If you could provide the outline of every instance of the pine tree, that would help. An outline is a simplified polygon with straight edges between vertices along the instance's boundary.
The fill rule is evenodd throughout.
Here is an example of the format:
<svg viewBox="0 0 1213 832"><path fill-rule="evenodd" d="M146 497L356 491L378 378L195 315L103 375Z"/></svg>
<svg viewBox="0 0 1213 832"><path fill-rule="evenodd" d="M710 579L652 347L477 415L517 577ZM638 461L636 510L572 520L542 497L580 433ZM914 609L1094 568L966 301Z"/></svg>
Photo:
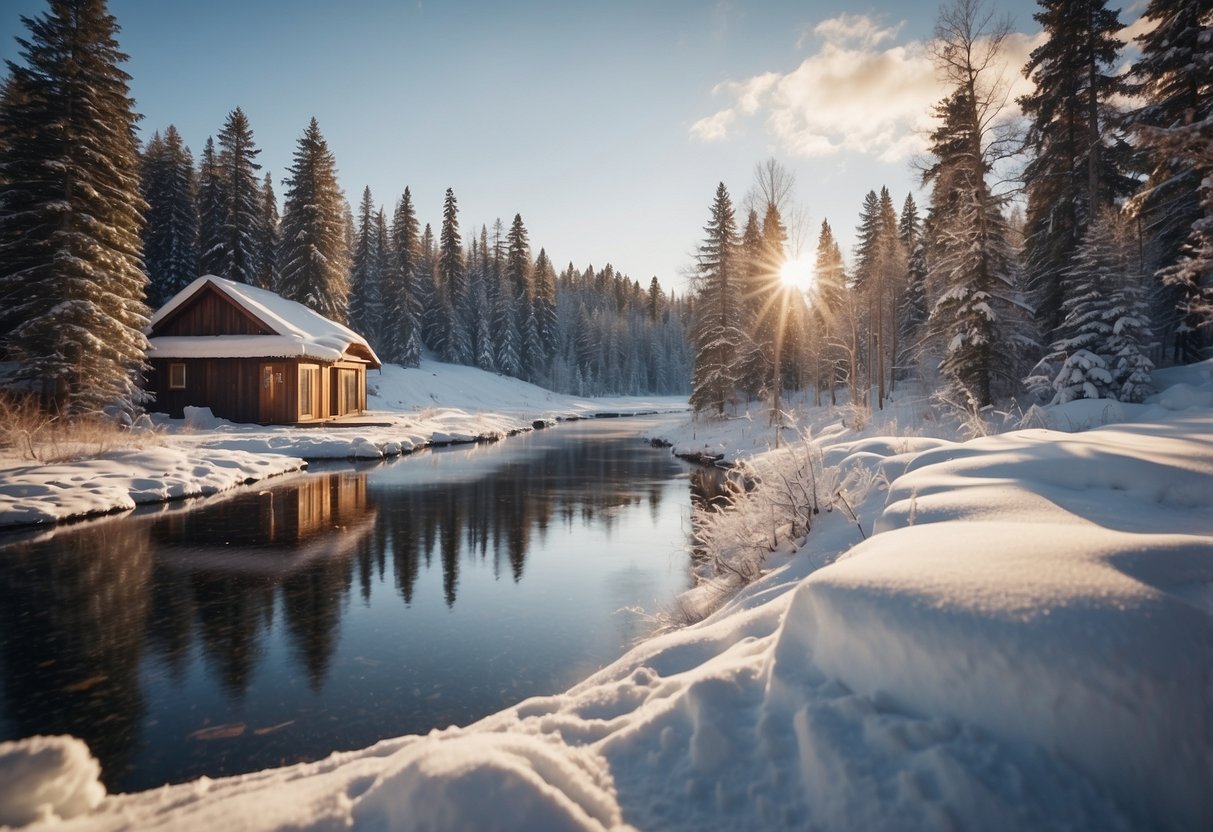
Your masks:
<svg viewBox="0 0 1213 832"><path fill-rule="evenodd" d="M1141 231L1148 242L1148 261L1167 285L1158 321L1173 339L1173 359L1186 362L1201 357L1208 344L1210 321L1213 317L1213 229L1213 151L1213 8L1208 0L1151 0L1142 18L1155 25L1136 39L1141 53L1131 72L1135 92L1145 102L1131 117L1139 144L1148 159L1150 175L1145 189L1135 200L1141 213Z"/></svg>
<svg viewBox="0 0 1213 832"><path fill-rule="evenodd" d="M260 195L260 211L256 226L256 286L273 291L277 289L279 282L276 257L280 246L280 220L275 193L273 189L271 175L266 173Z"/></svg>
<svg viewBox="0 0 1213 832"><path fill-rule="evenodd" d="M444 345L439 353L443 360L453 363L471 364L473 359L471 334L467 328L469 296L459 228L457 203L452 189L448 188L444 197L443 220L439 235L439 247L437 263L437 280L440 291L441 312Z"/></svg>
<svg viewBox="0 0 1213 832"><path fill-rule="evenodd" d="M1010 30L1005 22L988 31L982 27L988 20L975 0L960 0L942 10L937 29L936 63L952 89L936 109L941 121L930 140L935 162L923 176L933 188L931 196L928 286L936 289L928 327L941 350L940 366L947 382L947 393L974 412L992 403L1000 381L1009 393L1021 374L1018 357L1024 346L1016 311L1015 269L998 198L992 194L985 179L998 146L991 128L1005 97L995 77L996 57Z"/></svg>
<svg viewBox="0 0 1213 832"><path fill-rule="evenodd" d="M515 299L529 299L532 293L530 282L530 249L527 231L520 215L516 213L507 236L507 249L505 267L505 274Z"/></svg>
<svg viewBox="0 0 1213 832"><path fill-rule="evenodd" d="M549 260L545 250L541 248L533 270L535 294L533 309L536 322L537 336L541 347L540 352L544 363L550 362L556 355L558 325L556 306L556 282L554 270Z"/></svg>
<svg viewBox="0 0 1213 832"><path fill-rule="evenodd" d="M375 325L382 296L379 244L377 225L377 213L369 187L365 187L359 207L349 283L349 317L375 348L379 347L378 330Z"/></svg>
<svg viewBox="0 0 1213 832"><path fill-rule="evenodd" d="M840 248L827 220L823 220L819 235L816 254L814 282L811 303L813 325L818 334L818 346L816 366L817 389L829 389L831 405L837 403L836 384L843 377L844 355L856 356L858 349L858 333L847 326L849 302L844 263ZM858 373L852 365L851 377Z"/></svg>
<svg viewBox="0 0 1213 832"><path fill-rule="evenodd" d="M146 206L140 194L138 153L128 75L119 67L126 59L115 38L119 27L102 0L51 0L49 10L36 18L21 18L30 34L18 39L23 63L8 61L12 91L0 113L0 133L4 138L0 174L0 303L20 322L7 336L7 352L18 363L17 378L39 389L44 404L71 415L95 412L110 405L132 410L143 398L138 386L145 364L147 309L144 303L147 280L142 264L140 232Z"/></svg>
<svg viewBox="0 0 1213 832"><path fill-rule="evenodd" d="M208 137L200 160L197 180L198 186L198 211L199 221L198 244L198 271L200 275L219 275L225 264L225 251L223 233L225 222L226 200L223 177L216 155L213 137Z"/></svg>
<svg viewBox="0 0 1213 832"><path fill-rule="evenodd" d="M346 320L348 291L347 266L349 257L346 237L345 202L338 185L335 161L320 131L317 121L314 117L299 140L287 176L279 257L280 295L304 304L326 317L339 322Z"/></svg>
<svg viewBox="0 0 1213 832"><path fill-rule="evenodd" d="M198 224L193 161L176 128L170 124L163 138L154 134L143 155L142 176L142 193L147 206L143 236L145 266L149 278L148 302L152 308L158 308L197 277L197 240Z"/></svg>
<svg viewBox="0 0 1213 832"><path fill-rule="evenodd" d="M697 412L710 409L722 415L737 386L737 357L744 336L740 329L741 311L738 295L739 269L734 211L727 189L721 182L717 188L705 237L698 254L698 289L699 300L694 333L695 355L692 384L691 404Z"/></svg>
<svg viewBox="0 0 1213 832"><path fill-rule="evenodd" d="M243 111L238 107L230 113L218 137L219 154L218 159L224 201L223 218L220 235L223 248L220 276L243 283L256 285L258 281L258 227L263 211L262 192L255 172L262 167L254 161L261 151L255 147L251 127Z"/></svg>
<svg viewBox="0 0 1213 832"><path fill-rule="evenodd" d="M1063 309L1065 314L1049 353L1038 365L1026 383L1038 392L1050 387L1056 404L1080 398L1122 398L1138 402L1151 393L1149 375L1153 366L1146 354L1149 348L1148 323L1128 235L1117 214L1106 210L1091 224L1063 277Z"/></svg>
<svg viewBox="0 0 1213 832"><path fill-rule="evenodd" d="M739 291L743 305L742 327L750 337L750 344L745 348L741 363L742 392L750 399L763 398L772 385L774 357L772 320L775 316L773 279L778 266L769 261L769 252L757 210L751 209L748 213L739 248ZM777 234L774 222L771 229L773 235Z"/></svg>
<svg viewBox="0 0 1213 832"><path fill-rule="evenodd" d="M1035 83L1034 91L1018 100L1030 123L1025 143L1033 154L1024 171L1024 181L1028 197L1025 233L1025 267L1027 283L1042 331L1049 333L1060 323L1060 278L1093 215L1129 192L1134 183L1123 173L1128 163L1128 147L1113 128L1119 119L1112 102L1128 90L1115 65L1122 44L1116 35L1122 27L1115 11L1106 8L1105 0L1038 0L1041 10L1034 15L1048 39L1032 52L1023 74Z"/></svg>
<svg viewBox="0 0 1213 832"><path fill-rule="evenodd" d="M421 238L409 188L406 188L393 217L391 233L393 259L384 273L384 340L387 359L406 367L419 366L421 352L421 331L422 299L419 288L422 278L432 283L431 275L423 272Z"/></svg>
<svg viewBox="0 0 1213 832"><path fill-rule="evenodd" d="M917 206L911 195L907 195L899 222L899 237L907 259L904 297L899 309L898 322L902 352L897 361L898 366L907 371L916 363L919 351L919 343L929 312L927 292L927 270L925 236L918 217Z"/></svg>

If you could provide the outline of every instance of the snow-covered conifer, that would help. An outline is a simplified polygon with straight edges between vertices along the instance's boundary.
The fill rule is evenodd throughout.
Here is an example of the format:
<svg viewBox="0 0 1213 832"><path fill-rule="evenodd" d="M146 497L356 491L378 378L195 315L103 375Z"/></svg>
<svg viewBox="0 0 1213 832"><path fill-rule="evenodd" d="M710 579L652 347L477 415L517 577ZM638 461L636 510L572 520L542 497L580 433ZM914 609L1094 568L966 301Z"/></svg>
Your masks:
<svg viewBox="0 0 1213 832"><path fill-rule="evenodd" d="M287 177L278 264L280 277L279 294L304 304L323 315L339 322L346 320L348 290L345 203L337 181L335 161L319 129L314 117L298 142Z"/></svg>
<svg viewBox="0 0 1213 832"><path fill-rule="evenodd" d="M256 265L257 285L275 292L279 282L277 266L277 253L280 247L280 218L271 176L266 173L259 196L261 208L256 227Z"/></svg>
<svg viewBox="0 0 1213 832"><path fill-rule="evenodd" d="M143 235L145 266L149 278L148 304L156 309L197 277L197 242L198 222L193 161L176 128L170 124L163 137L154 134L143 154L142 177L142 192L147 205Z"/></svg>
<svg viewBox="0 0 1213 832"><path fill-rule="evenodd" d="M716 191L704 240L698 252L698 289L699 301L694 332L695 360L692 381L691 405L698 411L712 410L719 414L723 413L737 386L738 354L742 341L740 301L738 295L739 269L734 211L727 189L721 182Z"/></svg>
<svg viewBox="0 0 1213 832"><path fill-rule="evenodd" d="M255 160L260 151L254 144L252 130L246 115L238 106L228 116L218 136L219 153L217 159L224 202L220 240L223 250L219 275L238 282L254 285L258 282L259 226L264 209L262 192L256 173L261 167Z"/></svg>
<svg viewBox="0 0 1213 832"><path fill-rule="evenodd" d="M107 406L135 407L142 397L138 384L145 366L146 285L140 234L146 205L140 193L139 162L134 126L136 119L128 85L130 77L119 65L126 60L115 39L119 27L102 0L50 0L47 12L24 20L30 35L18 39L22 61L9 61L10 91L0 112L0 134L4 138L0 169L0 300L17 324L6 336L8 355L18 363L17 377L38 389L45 404L69 415L94 412Z"/></svg>

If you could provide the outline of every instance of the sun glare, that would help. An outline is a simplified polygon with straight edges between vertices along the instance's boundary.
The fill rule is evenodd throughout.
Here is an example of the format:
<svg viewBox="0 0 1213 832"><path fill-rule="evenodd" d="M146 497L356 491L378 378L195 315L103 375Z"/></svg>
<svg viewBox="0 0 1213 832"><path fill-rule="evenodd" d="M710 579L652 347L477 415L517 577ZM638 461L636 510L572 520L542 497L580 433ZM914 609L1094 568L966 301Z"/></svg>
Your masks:
<svg viewBox="0 0 1213 832"><path fill-rule="evenodd" d="M815 276L814 264L808 258L792 258L785 262L780 271L780 278L782 285L790 289L796 289L802 292L807 292L811 289Z"/></svg>

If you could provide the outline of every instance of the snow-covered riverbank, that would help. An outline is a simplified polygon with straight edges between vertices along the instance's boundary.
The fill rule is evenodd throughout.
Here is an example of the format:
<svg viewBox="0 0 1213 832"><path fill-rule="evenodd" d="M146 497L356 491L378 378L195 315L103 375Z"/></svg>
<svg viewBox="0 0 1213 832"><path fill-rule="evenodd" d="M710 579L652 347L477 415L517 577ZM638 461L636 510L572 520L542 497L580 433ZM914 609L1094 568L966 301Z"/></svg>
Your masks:
<svg viewBox="0 0 1213 832"><path fill-rule="evenodd" d="M1121 410L1127 421L1077 433L1030 429L964 442L833 433L824 461L875 483L849 513L821 512L800 551L772 557L764 574L700 624L651 639L563 695L528 700L473 725L391 740L315 763L135 794L104 796L94 766L76 741L12 745L0 756L2 824L71 816L67 829L254 829L395 828L437 829L772 828L1188 829L1213 826L1208 762L1213 758L1213 596L1213 377L1209 364L1159 374L1171 389L1145 405Z"/></svg>
<svg viewBox="0 0 1213 832"><path fill-rule="evenodd" d="M556 394L526 382L463 366L424 361L420 368L406 369L389 364L369 378L369 413L348 424L302 428L236 424L212 418L208 411L192 412L184 421L154 417L155 430L133 434L137 447L109 449L92 458L42 465L10 456L0 458L0 527L49 522L132 509L136 505L210 494L306 467L305 459L382 459L437 444L489 441L564 419L686 409L686 398L672 397L590 399Z"/></svg>

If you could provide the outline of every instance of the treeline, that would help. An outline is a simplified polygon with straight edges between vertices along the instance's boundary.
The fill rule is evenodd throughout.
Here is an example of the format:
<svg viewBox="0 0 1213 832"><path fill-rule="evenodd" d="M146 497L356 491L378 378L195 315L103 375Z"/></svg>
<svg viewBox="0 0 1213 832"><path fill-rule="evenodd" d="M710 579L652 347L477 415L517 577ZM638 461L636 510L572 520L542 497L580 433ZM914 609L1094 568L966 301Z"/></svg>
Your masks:
<svg viewBox="0 0 1213 832"><path fill-rule="evenodd" d="M690 304L663 292L654 277L647 288L610 267L577 271L570 265L559 277L543 249L533 254L521 216L462 238L455 195L448 188L437 233L420 222L408 187L389 214L365 191L355 216L338 184L336 160L314 118L299 138L285 178L281 214L271 176L262 173L251 123L240 107L231 112L216 137L208 139L197 162L172 125L140 147L115 20L102 1L50 0L47 13L24 21L29 33L0 90L0 332L0 357L16 363L15 381L38 393L45 405L63 413L91 413L115 406L129 411L145 403L141 385L147 345L143 330L152 311L201 274L213 274L275 291L362 332L386 361L416 367L424 347L446 361L468 364L579 393L685 393L689 388L691 354L684 334Z"/></svg>
<svg viewBox="0 0 1213 832"><path fill-rule="evenodd" d="M409 187L388 213L365 188L355 215L337 184L335 162L314 119L299 142L287 179L281 220L270 176L258 181L257 150L247 118L239 107L231 112L216 142L209 138L197 169L174 126L153 135L142 155L142 192L148 206L144 236L150 303L160 305L200 274L212 274L266 288L355 327L385 360L408 367L418 365L424 346L447 362L466 364L581 394L687 392L691 356L683 333L684 305L663 292L654 276L647 290L608 265L601 270L566 268L559 277L543 248L534 257L523 218L517 213L507 229L500 219L463 236L455 192L447 189L437 234L429 223L422 228Z"/></svg>
<svg viewBox="0 0 1213 832"><path fill-rule="evenodd" d="M723 184L718 187L699 255L693 403L722 413L730 401L793 389L815 388L818 400L845 384L853 401L880 407L897 382L915 376L970 412L1027 392L1055 402L1100 396L1138 402L1150 394L1149 375L1156 361L1186 362L1209 357L1213 312L1213 22L1207 4L1152 0L1143 17L1154 27L1136 39L1141 55L1127 75L1119 73L1122 22L1101 0L1042 0L1036 17L1047 37L1022 70L1036 88L1020 99L1021 124L1006 117L1006 83L996 70L1010 24L995 22L978 0L957 0L940 11L933 48L935 63L951 89L934 111L937 118L921 180L930 190L926 214L907 196L899 213L887 189L869 192L863 202L856 251L848 267L827 220L820 227L812 285L802 298L790 297L776 276L788 257L776 229L787 189L762 188L767 216L756 239L757 211L739 232L732 199ZM769 332L781 319L769 310L782 310L784 352L797 356L779 377ZM1009 160L1021 162L1022 173L1009 189L995 184ZM790 179L773 161L759 171L759 183Z"/></svg>

